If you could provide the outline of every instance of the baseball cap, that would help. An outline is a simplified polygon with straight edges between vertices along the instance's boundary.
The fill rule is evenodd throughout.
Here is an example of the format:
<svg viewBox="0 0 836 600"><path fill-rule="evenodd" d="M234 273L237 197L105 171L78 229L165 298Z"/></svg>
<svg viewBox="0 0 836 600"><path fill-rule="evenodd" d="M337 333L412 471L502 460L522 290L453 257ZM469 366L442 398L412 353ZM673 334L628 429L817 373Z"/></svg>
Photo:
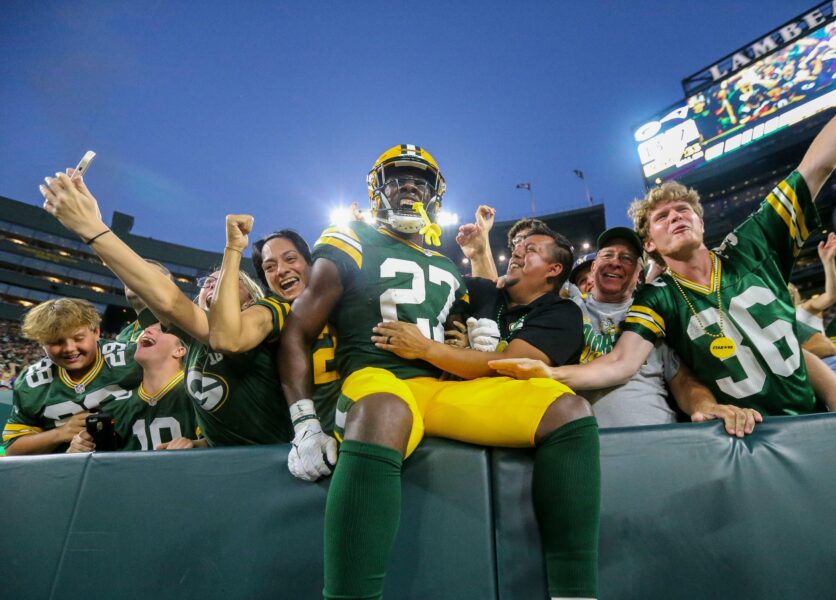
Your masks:
<svg viewBox="0 0 836 600"><path fill-rule="evenodd" d="M625 227L614 227L604 231L597 239L597 248L599 251L614 239L622 239L634 247L639 257L643 256L643 244L637 233L632 229Z"/></svg>
<svg viewBox="0 0 836 600"><path fill-rule="evenodd" d="M590 266L596 256L596 252L593 252L585 254L578 257L573 264L568 280L571 283L575 284L578 273L584 268Z"/></svg>

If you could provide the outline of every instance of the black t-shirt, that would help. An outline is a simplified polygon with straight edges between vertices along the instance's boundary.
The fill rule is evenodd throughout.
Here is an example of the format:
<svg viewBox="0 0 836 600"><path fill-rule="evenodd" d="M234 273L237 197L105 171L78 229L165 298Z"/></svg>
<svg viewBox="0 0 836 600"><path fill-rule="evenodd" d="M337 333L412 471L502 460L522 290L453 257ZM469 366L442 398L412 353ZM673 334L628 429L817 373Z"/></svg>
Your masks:
<svg viewBox="0 0 836 600"><path fill-rule="evenodd" d="M557 293L547 293L527 305L520 305L509 308L510 301L506 290L497 290L493 281L480 278L469 278L467 282L469 292L472 315L477 318L489 318L498 322L502 341L509 342L514 339L522 339L550 357L553 366L578 363L583 346L583 318L580 309L570 300L561 298Z"/></svg>

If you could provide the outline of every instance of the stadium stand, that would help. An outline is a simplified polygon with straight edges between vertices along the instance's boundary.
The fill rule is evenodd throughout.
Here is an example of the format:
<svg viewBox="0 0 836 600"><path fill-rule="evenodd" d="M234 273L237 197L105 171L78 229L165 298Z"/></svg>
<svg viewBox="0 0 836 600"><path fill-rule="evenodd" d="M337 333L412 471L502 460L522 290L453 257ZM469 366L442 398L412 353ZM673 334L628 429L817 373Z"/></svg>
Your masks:
<svg viewBox="0 0 836 600"><path fill-rule="evenodd" d="M19 320L25 310L45 300L60 297L75 297L91 301L103 316L103 330L118 331L134 317L124 297L122 284L83 243L61 226L54 218L39 207L0 196L0 319ZM171 271L178 286L188 295L195 296L198 290L194 279L221 262L222 254L202 250L131 234L135 217L114 211L110 227L141 256L159 261ZM248 260L242 268L254 275ZM223 226L219 221L218 230Z"/></svg>

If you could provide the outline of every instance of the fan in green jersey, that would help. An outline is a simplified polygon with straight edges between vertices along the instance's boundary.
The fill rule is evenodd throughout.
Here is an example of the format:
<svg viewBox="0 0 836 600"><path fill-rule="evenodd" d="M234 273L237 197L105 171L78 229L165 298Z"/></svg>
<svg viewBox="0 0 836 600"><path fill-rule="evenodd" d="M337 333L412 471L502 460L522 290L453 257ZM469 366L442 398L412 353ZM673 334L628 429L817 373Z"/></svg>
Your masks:
<svg viewBox="0 0 836 600"><path fill-rule="evenodd" d="M113 402L107 410L115 419L118 432L123 441L120 450L178 449L206 445L199 439L195 410L184 386L183 360L186 354L186 347L175 335L162 332L161 326L157 323L145 328L137 341L137 348L133 358L142 368L142 382L130 397ZM92 452L96 449L93 437L85 430L81 430L73 439L67 452L72 453Z"/></svg>
<svg viewBox="0 0 836 600"><path fill-rule="evenodd" d="M287 404L282 397L274 356L275 347L260 340L239 348L236 354L217 352L211 348L209 318L219 273L213 273L199 281L201 288L197 305L187 298L174 283L136 254L102 222L96 201L81 178L71 179L67 174L60 174L40 188L45 200L44 207L68 228L85 240L127 287L134 291L159 320L185 342L187 347L185 384L196 410L201 431L210 446L283 443L291 439ZM256 283L242 273L237 282L239 310L245 322L263 319L263 311L251 305L264 295Z"/></svg>
<svg viewBox="0 0 836 600"><path fill-rule="evenodd" d="M650 190L645 199L634 203L630 211L646 251L666 265L665 273L638 292L629 311L621 337L610 354L586 365L552 368L552 376L577 390L621 384L638 370L659 338L664 338L721 402L752 408L769 415L802 414L816 411L816 402L805 365L806 355L802 352L795 331L796 314L786 286L793 263L809 233L820 226L813 200L836 166L836 119L830 121L813 141L797 169L775 187L757 211L725 238L721 246L711 252L703 243L702 209L697 193L673 182ZM833 384L818 384L817 391Z"/></svg>
<svg viewBox="0 0 836 600"><path fill-rule="evenodd" d="M243 345L248 345L267 338L274 342L283 326L288 304L293 302L306 287L310 273L311 255L307 244L297 232L288 229L274 232L254 243L252 261L260 280L272 292L254 304L253 312L263 307L259 318L245 322L237 304L237 291L235 283L239 278L242 253L247 248L254 221L251 215L227 215L226 220L226 243L221 271L210 315L210 337L212 347L220 351L235 352ZM324 432L333 433L335 409L341 383L335 365L336 340L327 325L320 333L311 350L311 355L314 385L312 399ZM336 459L336 445L331 445L332 458ZM282 361L282 353L276 353L276 361Z"/></svg>
<svg viewBox="0 0 836 600"><path fill-rule="evenodd" d="M294 303L283 332L280 370L296 433L287 466L297 478L312 481L335 472L329 487L325 520L325 599L380 599L388 558L400 518L401 466L425 434L487 445L536 448L533 489L552 596L596 596L598 517L600 492L597 426L588 404L555 381L522 382L489 375L488 360L503 353L459 348L444 344L446 321L468 310L466 285L453 262L421 244L437 242L438 226L432 221L439 208L446 184L433 157L423 148L404 144L383 152L367 178L377 228L360 221L325 230L313 248L314 261L307 287ZM522 333L529 317L532 331L544 323L536 317L557 312L567 317L565 347L555 354L577 357L582 343L581 314L575 305L555 295L572 262L572 250L561 236L545 230L516 248L514 277L514 321L506 323L507 353L531 353L552 360ZM331 456L331 439L324 435L310 396L312 375L308 353L327 321L337 333L336 363L343 380L335 428L342 441L336 466ZM403 351L400 342L408 337L429 352ZM443 369L468 381L441 379Z"/></svg>
<svg viewBox="0 0 836 600"><path fill-rule="evenodd" d="M64 451L75 435L85 427L86 416L93 410L109 410L131 396L131 390L139 384L141 372L133 359L134 346L99 339L100 318L93 305L84 300L64 298L44 302L26 313L22 327L23 336L42 345L47 357L26 368L16 380L13 393L13 409L2 434L7 455L36 454Z"/></svg>

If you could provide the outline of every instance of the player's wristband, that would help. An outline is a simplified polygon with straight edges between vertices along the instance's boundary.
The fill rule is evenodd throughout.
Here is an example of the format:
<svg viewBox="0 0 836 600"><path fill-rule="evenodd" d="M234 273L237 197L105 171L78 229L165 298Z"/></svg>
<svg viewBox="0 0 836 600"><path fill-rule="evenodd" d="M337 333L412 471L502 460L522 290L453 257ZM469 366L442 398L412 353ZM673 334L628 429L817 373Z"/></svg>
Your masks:
<svg viewBox="0 0 836 600"><path fill-rule="evenodd" d="M292 404L289 408L290 414L295 433L304 427L307 421L313 420L318 422L318 418L316 412L313 401L310 399L302 399Z"/></svg>

